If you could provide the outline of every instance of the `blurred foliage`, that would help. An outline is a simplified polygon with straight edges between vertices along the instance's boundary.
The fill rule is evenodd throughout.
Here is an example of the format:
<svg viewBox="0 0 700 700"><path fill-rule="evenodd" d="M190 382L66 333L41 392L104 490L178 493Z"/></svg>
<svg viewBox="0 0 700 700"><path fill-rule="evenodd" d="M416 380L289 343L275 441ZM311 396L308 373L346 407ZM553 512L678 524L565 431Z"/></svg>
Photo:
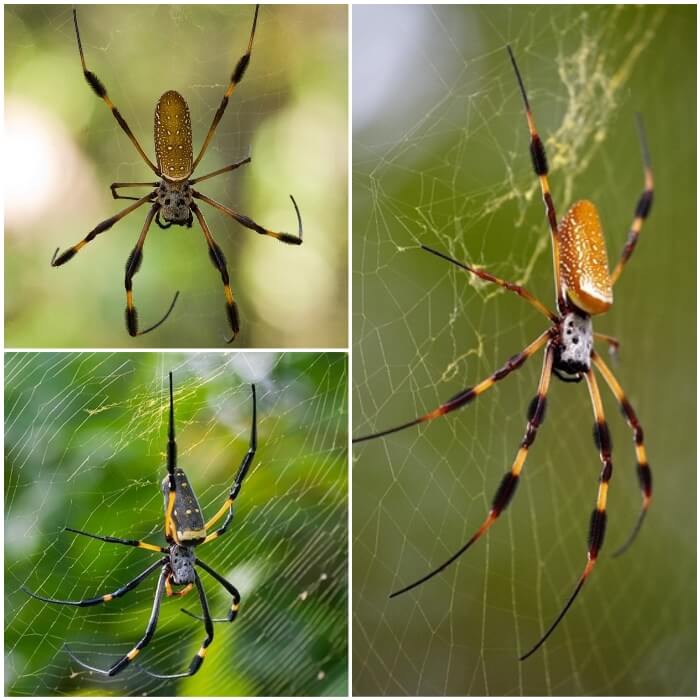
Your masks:
<svg viewBox="0 0 700 700"><path fill-rule="evenodd" d="M374 104L363 102L361 82L354 83L353 108L375 116L353 135L353 434L358 435L404 423L487 376L544 329L546 321L514 295L471 280L461 271L419 250L424 243L525 285L549 305L553 302L551 256L542 201L528 154L527 128L513 71L504 48L509 42L517 55L551 167L550 184L560 218L575 199L589 198L599 206L611 261L617 262L644 182L633 112L644 114L656 182L655 203L636 250L615 289L615 308L595 321L596 330L619 337L623 345L615 371L643 423L655 485L654 501L637 543L620 559L610 557L634 523L640 503L631 436L609 391L600 381L615 446L606 543L594 573L562 624L538 653L523 664L517 660L552 622L584 566L588 527L600 466L591 435L593 417L585 387L552 381L547 416L530 453L515 499L487 536L457 563L421 588L389 601L388 595L453 555L484 519L502 475L512 462L525 427L525 411L536 390L541 355L461 412L355 448L353 526L354 693L361 695L693 695L696 686L696 7L490 6L360 7L353 14L353 56L394 67ZM381 36L384 25L393 29L376 47L363 43L368 26ZM396 61L381 60L398 46Z"/></svg>
<svg viewBox="0 0 700 700"><path fill-rule="evenodd" d="M5 682L8 695L345 695L347 691L347 362L344 354L113 354L7 353L5 368ZM158 681L131 667L110 680L79 668L65 653L66 644L86 662L106 669L141 638L151 608L157 575L108 605L80 609L47 604L27 597L20 585L49 596L74 600L111 592L144 570L156 554L92 540L61 531L65 525L91 532L162 543L163 498L160 487L164 473L168 407L167 371L174 372L176 425L179 463L187 472L204 513L210 516L221 506L248 446L251 415L250 382L256 381L258 396L258 453L234 508L235 518L226 536L197 550L197 554L240 589L243 602L234 624L215 624L215 637L200 672L188 680ZM164 598L157 633L134 665L162 673L185 671L204 637L202 625L179 612L181 605L197 613L196 593L183 598ZM222 617L230 604L230 596L206 573L201 574L213 616Z"/></svg>
<svg viewBox="0 0 700 700"><path fill-rule="evenodd" d="M123 267L141 229L147 209L139 209L94 240L74 259L57 270L48 265L55 248L65 249L129 203L111 199L110 182L147 181L153 176L101 100L90 90L81 73L70 6L5 5L5 21L6 188L5 287L6 344L16 347L221 347L227 327L221 278L212 266L199 226L163 231L154 225L145 244L143 266L134 280L135 299L143 328L161 318L176 288L182 293L170 320L155 332L132 340L124 327ZM232 286L242 319L237 347L346 347L347 339L347 6L261 6L251 63L243 81L237 86L213 140L196 174L202 175L252 155L252 164L202 183L202 192L273 230L296 232L296 218L288 194L298 201L304 224L304 245L295 248L258 235L203 204L211 231L227 257ZM230 74L247 44L253 13L253 5L80 5L79 21L87 65L101 80L147 154L154 161L152 116L158 97L168 90L178 90L189 103L196 155L222 97Z"/></svg>

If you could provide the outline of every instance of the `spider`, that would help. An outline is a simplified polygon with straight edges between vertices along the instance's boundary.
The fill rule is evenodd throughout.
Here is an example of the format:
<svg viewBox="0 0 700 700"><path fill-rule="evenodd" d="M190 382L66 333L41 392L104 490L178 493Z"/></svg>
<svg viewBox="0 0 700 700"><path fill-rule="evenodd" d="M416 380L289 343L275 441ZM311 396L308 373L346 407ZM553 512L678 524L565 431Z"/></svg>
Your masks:
<svg viewBox="0 0 700 700"><path fill-rule="evenodd" d="M393 593L390 597L398 596L424 583L453 563L491 527L513 498L530 448L544 419L546 400L552 374L566 382L586 380L595 418L593 434L602 464L596 502L590 521L586 564L570 596L557 616L538 641L519 660L525 660L541 647L562 620L593 570L603 543L606 524L606 506L609 484L612 474L611 441L593 365L597 368L618 402L633 434L642 499L641 512L626 542L615 553L616 557L628 548L638 533L650 504L652 489L652 479L646 453L642 427L621 386L606 363L593 347L594 339L608 343L612 351L619 346L617 339L592 331L592 316L606 312L613 303L612 289L634 249L644 222L650 212L653 196L653 181L650 157L641 118L637 122L640 137L645 183L620 260L611 275L600 220L595 205L586 199L574 203L559 224L548 182L548 166L544 146L537 131L522 77L512 50L507 46L522 98L530 137L530 152L534 171L539 181L551 236L556 294L556 314L521 286L499 278L482 269L463 263L427 246L420 246L426 251L454 264L481 279L498 285L518 295L550 320L550 327L489 377L457 394L428 413L395 427L354 439L356 443L388 435L447 414L468 404L523 365L525 361L544 347L544 361L536 394L527 411L527 427L510 470L502 479L486 518L470 539L450 558L421 578Z"/></svg>
<svg viewBox="0 0 700 700"><path fill-rule="evenodd" d="M174 424L173 380L170 372L170 403L167 451L167 473L162 482L165 515L164 534L169 546L165 547L138 540L123 539L118 537L95 535L66 526L67 531L102 541L140 548L165 555L130 581L111 593L78 601L61 600L42 596L22 586L22 590L32 597L53 604L84 607L105 603L121 597L135 588L151 574L160 568L151 615L143 636L130 651L106 670L88 665L67 649L71 657L84 668L112 677L125 669L149 643L155 633L163 594L182 597L196 587L202 612L201 617L183 609L188 615L203 621L206 636L187 671L175 674L159 674L143 669L147 674L160 679L180 678L194 675L202 665L206 652L214 637L213 622L234 622L240 606L240 595L237 589L221 575L196 556L194 548L220 538L227 530L233 518L232 507L242 487L246 475L255 456L257 445L256 402L255 384L251 386L252 394L252 425L248 450L241 463L225 502L212 518L204 523L199 503L183 469L177 466L177 452ZM204 570L232 595L232 603L226 617L211 619L204 588L197 572L198 567ZM222 526L210 534L206 532L226 514ZM173 586L183 587L175 592Z"/></svg>
<svg viewBox="0 0 700 700"><path fill-rule="evenodd" d="M298 235L272 231L258 224L250 218L212 199L192 187L197 183L234 170L252 161L247 157L231 165L193 179L192 175L205 154L235 88L242 80L250 61L259 8L256 4L252 27L246 52L238 61L217 111L197 157L193 160L191 119L188 104L178 92L170 90L163 94L156 105L154 119L154 138L157 167L147 156L118 109L111 100L104 85L95 74L87 69L78 27L77 14L74 8L73 15L77 41L84 77L96 95L103 100L142 158L159 180L155 182L119 182L109 185L114 199L136 200L133 204L98 224L79 242L59 255L58 247L51 261L53 267L61 266L70 260L88 243L145 203L151 205L137 242L127 260L125 277L126 299L126 327L131 337L145 334L159 327L171 314L180 292L176 292L168 310L160 320L145 330L139 330L138 315L133 300L132 279L139 269L143 259L143 248L148 231L154 218L159 228L166 229L173 225L192 227L193 215L197 217L208 246L211 261L220 274L224 288L227 315L232 335L226 342L231 343L237 336L240 326L238 309L231 290L227 265L222 250L214 239L199 207L194 200L200 200L259 234L272 237L286 244L301 245L303 232L300 212L294 199L290 194L298 222ZM155 188L141 198L118 194L119 188L150 187Z"/></svg>

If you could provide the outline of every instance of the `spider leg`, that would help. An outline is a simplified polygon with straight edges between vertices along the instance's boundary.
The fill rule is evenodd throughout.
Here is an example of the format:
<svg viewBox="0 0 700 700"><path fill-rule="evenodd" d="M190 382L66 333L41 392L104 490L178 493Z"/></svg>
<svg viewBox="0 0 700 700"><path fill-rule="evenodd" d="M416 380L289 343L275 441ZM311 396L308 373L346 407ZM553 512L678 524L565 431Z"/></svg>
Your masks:
<svg viewBox="0 0 700 700"><path fill-rule="evenodd" d="M553 330L548 329L522 351L511 357L502 367L473 387L465 389L454 396L433 410L413 420L395 427L353 439L353 444L388 435L419 424L430 421L462 407L489 389L495 384L523 365L525 361L539 350L547 342Z"/></svg>
<svg viewBox="0 0 700 700"><path fill-rule="evenodd" d="M196 564L206 571L222 585L232 596L232 605L226 618L216 618L211 621L215 622L231 622L236 618L240 605L240 594L238 590L220 574L199 559L196 559ZM198 616L183 608L181 611L196 619L202 620L203 618Z"/></svg>
<svg viewBox="0 0 700 700"><path fill-rule="evenodd" d="M197 653L192 660L188 671L177 674L159 674L143 669L150 676L161 679L171 679L188 677L193 675L198 671L202 664L208 647L212 642L214 635L214 629L208 606L206 596L200 579L195 571L195 582L199 595L200 603L202 610L206 637Z"/></svg>
<svg viewBox="0 0 700 700"><path fill-rule="evenodd" d="M179 591L174 591L170 582L170 575L166 580L165 584L166 596L169 597L183 597L189 593L193 587L192 583L187 584L184 588Z"/></svg>
<svg viewBox="0 0 700 700"><path fill-rule="evenodd" d="M165 230L169 228L173 225L173 223L169 221L167 224L163 224L161 220L160 219L160 210L156 213L155 222L159 228Z"/></svg>
<svg viewBox="0 0 700 700"><path fill-rule="evenodd" d="M173 396L173 383L172 372L169 372L169 391L170 401L166 467L168 479L168 493L164 519L164 528L165 536L168 541L177 541L176 534L176 529L172 520L172 515L176 499L176 490L175 469L177 465L177 446L175 436L174 403Z"/></svg>
<svg viewBox="0 0 700 700"><path fill-rule="evenodd" d="M259 234L272 237L284 243L294 245L301 245L303 241L303 229L301 217L298 207L292 195L290 195L298 220L298 236L284 232L277 232L269 230L261 226L247 216L240 214L234 210L227 207L199 192L193 190L193 197L199 199L235 220L241 225L254 231Z"/></svg>
<svg viewBox="0 0 700 700"><path fill-rule="evenodd" d="M453 555L439 566L421 578L391 594L392 598L402 594L420 585L435 576L449 566L477 541L494 523L510 502L515 492L530 447L534 442L539 427L543 421L546 404L546 399L551 379L554 351L551 343L547 346L537 392L529 407L526 431L510 470L502 479L494 498L488 516L470 539Z"/></svg>
<svg viewBox="0 0 700 700"><path fill-rule="evenodd" d="M250 61L257 22L259 9L259 5L256 4L252 27L247 48L246 53L241 56L232 74L224 95L203 143L201 149L192 166L192 171L194 171L201 160L208 147L218 125L226 109L229 100L237 84L241 82L243 78Z"/></svg>
<svg viewBox="0 0 700 700"><path fill-rule="evenodd" d="M91 241L99 234L109 229L116 223L145 203L152 200L156 192L151 192L146 195L113 216L101 222L92 230L82 240L59 255L59 250L57 247L50 264L55 267L62 265L67 262L87 244Z"/></svg>
<svg viewBox="0 0 700 700"><path fill-rule="evenodd" d="M125 668L148 644L151 640L156 630L165 584L165 579L169 575L167 563L163 568L159 577L156 589L154 601L150 618L144 634L137 644L124 656L107 670L102 669L88 665L79 659L71 650L67 648L69 654L75 662L85 668L104 675L113 676L117 674Z"/></svg>
<svg viewBox="0 0 700 700"><path fill-rule="evenodd" d="M189 182L190 186L205 180L209 179L224 173L232 171L243 165L247 164L251 162L251 157L247 155L247 157L233 164L191 180Z"/></svg>
<svg viewBox="0 0 700 700"><path fill-rule="evenodd" d="M612 336L596 332L594 332L594 338L607 344L609 349L609 353L616 361L619 357L620 345L620 341L616 338Z"/></svg>
<svg viewBox="0 0 700 700"><path fill-rule="evenodd" d="M229 512L221 527L217 529L214 533L208 534L201 544L205 544L214 540L225 534L233 518L233 509L229 507Z"/></svg>
<svg viewBox="0 0 700 700"><path fill-rule="evenodd" d="M548 181L548 174L549 170L544 145L537 131L523 80L511 47L507 45L507 50L515 72L525 109L530 138L530 152L534 171L538 178L551 234L554 272L556 289L557 307L559 311L567 307L561 281L559 242L558 226L556 212Z"/></svg>
<svg viewBox="0 0 700 700"><path fill-rule="evenodd" d="M532 294L521 286L504 280L493 275L485 270L476 268L468 264L462 263L447 255L431 248L425 245L421 245L422 249L446 260L486 281L492 282L506 289L515 293L524 299L541 313L547 317L553 322L557 322L559 320L557 315L549 309Z"/></svg>
<svg viewBox="0 0 700 700"><path fill-rule="evenodd" d="M573 603L594 567L603 542L606 524L606 508L608 488L613 469L611 453L611 441L598 386L593 372L589 370L585 375L596 421L594 425L594 437L599 450L602 466L595 509L593 510L590 522L587 553L587 562L583 572L564 606L553 622L535 645L526 653L520 657L521 662L526 659L539 649L557 627Z"/></svg>
<svg viewBox="0 0 700 700"><path fill-rule="evenodd" d="M124 183L113 183L109 186L114 199L126 199L138 201L138 197L127 196L118 194L117 190L121 188L146 186L153 187L157 187L159 183L157 182L128 182Z"/></svg>
<svg viewBox="0 0 700 700"><path fill-rule="evenodd" d="M228 495L224 503L214 516L205 524L205 529L210 529L228 510L229 514L222 528L212 535L207 537L205 541L209 541L223 534L232 517L231 507L238 495L241 489L245 478L256 454L257 444L257 411L256 392L255 385L251 384L252 402L252 415L251 430L248 450L244 456L235 477Z"/></svg>
<svg viewBox="0 0 700 700"><path fill-rule="evenodd" d="M66 527L64 530L88 537L99 540L111 543L116 543L166 554L170 551L166 548L162 547L138 540L129 540L108 536L102 536L96 535L72 528Z"/></svg>
<svg viewBox="0 0 700 700"><path fill-rule="evenodd" d="M623 269L633 252L643 225L650 212L652 206L654 190L653 176L650 156L643 123L641 116L637 113L636 118L641 147L645 181L645 188L637 204L632 225L620 259L611 275L611 280L613 285L617 282Z"/></svg>
<svg viewBox="0 0 700 700"><path fill-rule="evenodd" d="M84 76L87 82L96 95L102 99L111 111L119 125L126 134L145 162L157 176L159 171L144 152L125 120L119 111L109 98L106 88L95 74L87 69L84 57L82 45L78 26L77 13L74 8L73 15L75 28L80 57Z"/></svg>
<svg viewBox="0 0 700 700"><path fill-rule="evenodd" d="M234 341L239 332L240 326L238 309L232 293L226 261L223 253L221 249L215 241L203 216L198 206L194 202L190 205L200 224L209 248L210 259L219 272L223 283L226 302L227 315L232 334L231 338L226 340L227 344Z"/></svg>
<svg viewBox="0 0 700 700"><path fill-rule="evenodd" d="M637 463L637 473L642 495L642 504L640 514L632 531L622 546L614 552L612 556L618 556L628 549L638 534L649 507L652 493L652 477L645 449L643 431L635 412L619 383L610 369L598 354L593 351L592 360L598 369L617 400L622 410L628 424L633 433Z"/></svg>
<svg viewBox="0 0 700 700"><path fill-rule="evenodd" d="M143 580L160 566L162 566L167 562L167 558L163 558L150 566L133 579L112 593L93 598L76 601L63 600L46 597L37 594L31 591L24 586L20 586L22 590L33 598L49 603L79 607L86 607L109 602L124 595L138 586Z"/></svg>
<svg viewBox="0 0 700 700"><path fill-rule="evenodd" d="M125 284L127 303L125 316L128 333L133 337L146 334L160 326L169 316L173 309L180 292L176 292L168 310L160 320L145 330L138 330L138 314L133 302L132 278L139 271L143 258L143 248L149 228L155 214L160 208L158 204L153 204L147 216L137 243L127 259L125 278Z"/></svg>

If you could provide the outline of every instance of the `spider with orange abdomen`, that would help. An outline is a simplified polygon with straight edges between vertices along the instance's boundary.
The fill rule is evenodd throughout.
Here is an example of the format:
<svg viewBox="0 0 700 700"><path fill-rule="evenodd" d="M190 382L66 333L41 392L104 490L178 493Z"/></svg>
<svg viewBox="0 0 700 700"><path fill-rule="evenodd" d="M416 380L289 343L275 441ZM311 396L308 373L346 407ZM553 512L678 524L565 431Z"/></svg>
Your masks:
<svg viewBox="0 0 700 700"><path fill-rule="evenodd" d="M638 119L645 183L620 260L610 273L600 218L594 204L587 200L575 202L559 223L548 181L548 165L544 145L537 131L522 77L512 50L507 47L524 106L529 131L532 165L539 182L551 237L556 297L556 311L551 310L522 286L509 282L426 246L422 249L454 264L485 281L495 284L517 294L548 319L551 325L538 337L487 378L457 394L433 410L406 423L354 439L356 443L385 436L445 415L469 403L519 368L535 353L544 348L544 360L536 395L528 408L526 429L511 467L501 480L486 518L470 539L448 559L425 575L390 595L394 597L416 588L447 568L478 540L495 522L513 498L530 448L544 419L546 402L552 374L566 382L586 381L595 417L594 436L602 465L595 504L590 521L586 564L570 596L557 616L540 638L520 659L525 660L546 641L566 614L594 567L604 540L608 489L613 469L611 440L593 367L597 368L618 402L633 435L642 500L641 512L631 533L616 555L626 550L639 532L651 501L652 479L646 453L642 428L635 412L610 368L594 348L595 339L607 343L613 350L618 347L617 339L593 332L592 317L609 311L613 301L613 287L634 250L643 225L650 212L653 198L653 180L650 157L642 122Z"/></svg>
<svg viewBox="0 0 700 700"><path fill-rule="evenodd" d="M173 225L191 227L195 216L200 224L208 247L211 260L221 276L224 289L227 316L232 335L226 342L231 343L239 332L240 324L238 308L232 293L226 261L223 252L214 239L199 207L194 200L198 199L259 234L271 237L289 245L301 245L303 233L301 216L294 198L290 195L298 221L298 235L269 230L248 217L206 196L192 187L197 183L234 170L252 161L249 157L213 172L190 179L205 154L235 88L242 80L250 62L259 9L256 4L247 50L238 61L197 157L193 159L191 119L187 102L177 91L169 90L160 97L156 106L154 118L154 138L157 166L147 157L124 118L109 97L106 88L96 75L87 69L77 22L77 12L72 10L77 41L84 77L96 95L103 100L144 161L160 180L153 182L114 182L110 187L114 198L136 200L133 204L98 224L82 240L59 255L59 248L55 252L50 264L55 267L65 264L89 242L145 203L151 204L138 240L127 261L125 276L126 302L126 325L129 334L133 337L147 333L160 326L171 314L180 292L176 292L168 310L160 320L143 331L139 329L138 317L133 298L133 277L138 271L143 259L143 246L153 219L160 228L166 229ZM146 187L157 188L142 197L132 197L118 194L119 188Z"/></svg>

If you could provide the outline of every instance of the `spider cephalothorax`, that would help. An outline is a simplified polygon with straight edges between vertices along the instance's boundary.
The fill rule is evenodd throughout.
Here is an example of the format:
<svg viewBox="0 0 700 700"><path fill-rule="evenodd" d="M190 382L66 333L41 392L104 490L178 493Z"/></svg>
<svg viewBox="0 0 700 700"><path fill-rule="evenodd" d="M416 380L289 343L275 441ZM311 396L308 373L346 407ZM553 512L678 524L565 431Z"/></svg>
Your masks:
<svg viewBox="0 0 700 700"><path fill-rule="evenodd" d="M179 585L183 585L195 582L195 571L194 567L196 558L193 546L184 546L177 544L170 545L169 556L169 562L171 573L171 580L173 584Z"/></svg>
<svg viewBox="0 0 700 700"><path fill-rule="evenodd" d="M193 222L193 216L191 208L193 201L192 186L187 182L171 182L167 180L161 180L157 192L156 201L161 206L156 216L156 223L162 228L168 228L173 224L182 226L191 227ZM161 214L163 220L168 223L163 224L160 220Z"/></svg>
<svg viewBox="0 0 700 700"><path fill-rule="evenodd" d="M482 269L459 261L425 245L423 249L452 263L483 280L493 283L519 295L548 319L551 325L533 341L487 378L461 391L435 409L401 425L354 439L359 442L388 435L442 416L464 406L524 365L527 359L543 348L545 356L538 387L527 414L527 426L510 470L503 476L486 519L474 534L453 556L429 573L393 593L392 597L405 593L427 581L450 565L477 541L494 523L512 500L530 449L544 420L546 401L552 374L567 382L586 380L595 418L594 436L602 466L595 505L590 521L586 565L566 604L540 639L520 660L527 658L539 648L559 624L593 569L604 540L608 489L613 470L611 441L593 365L599 371L617 400L632 431L637 461L637 473L642 495L642 509L631 534L615 554L622 553L633 541L642 523L650 503L652 488L651 473L647 459L642 429L635 412L614 375L593 346L594 339L609 343L611 349L617 349L619 341L606 335L593 332L592 317L606 312L613 303L613 287L633 251L643 224L650 212L653 196L653 181L649 154L641 121L639 127L645 178L645 188L638 202L631 227L620 260L610 274L602 228L596 207L588 199L575 202L558 223L548 180L548 167L544 146L537 132L522 78L511 49L507 47L525 108L530 138L530 150L534 172L538 178L545 206L552 242L556 297L556 312L550 309L520 285L501 279Z"/></svg>
<svg viewBox="0 0 700 700"><path fill-rule="evenodd" d="M252 161L249 157L213 172L192 179L192 175L206 152L236 86L243 78L250 61L259 9L257 4L246 53L240 58L230 78L227 88L197 157L193 157L192 129L189 108L185 99L177 91L169 90L160 97L156 106L154 118L154 140L157 164L153 163L143 150L124 118L109 97L106 88L95 74L87 69L78 27L77 12L73 11L75 30L84 77L95 94L103 100L146 164L160 180L153 182L114 182L110 187L114 198L137 200L133 204L99 224L79 242L62 253L57 248L50 264L55 267L66 264L87 244L143 204L151 204L138 240L128 259L125 278L126 300L126 322L128 333L132 336L143 335L160 326L170 314L180 293L176 292L168 310L160 320L146 329L139 329L138 316L133 298L132 278L139 270L143 257L142 249L153 219L160 228L169 228L172 224L190 228L196 215L208 247L210 259L220 275L224 289L227 316L232 335L226 342L231 343L239 332L239 313L231 290L226 260L194 199L198 199L259 234L271 237L289 245L302 245L302 221L295 199L290 195L298 221L298 235L269 230L248 217L222 204L191 188L197 183L234 170ZM120 195L117 190L130 187L157 187L142 197Z"/></svg>
<svg viewBox="0 0 700 700"><path fill-rule="evenodd" d="M555 349L553 370L575 376L580 380L582 373L589 372L591 365L591 356L593 349L593 333L591 317L578 311L569 311L558 324L558 341Z"/></svg>
<svg viewBox="0 0 700 700"><path fill-rule="evenodd" d="M32 597L48 603L81 607L85 607L109 602L124 595L135 588L151 574L160 569L151 616L143 636L131 650L106 670L89 665L68 651L76 663L92 671L112 677L125 668L148 644L155 633L163 595L182 597L197 588L202 615L198 616L184 609L187 614L203 622L206 636L186 672L175 674L159 674L144 670L151 676L166 679L190 676L197 672L214 637L213 622L231 622L236 618L240 603L240 595L237 589L221 575L196 556L195 547L216 540L227 531L233 516L232 506L241 489L257 448L257 421L255 385L252 386L252 421L249 448L242 461L226 499L215 515L205 523L195 494L183 470L177 466L172 373L170 373L170 403L166 469L167 473L162 482L165 515L164 532L168 547L153 544L139 540L129 540L116 537L96 535L70 528L66 530L98 540L135 547L164 555L133 579L112 593L84 600L70 601L45 597L23 588ZM226 617L213 619L210 614L204 588L197 572L199 567L218 582L233 598ZM223 524L210 534L206 532L225 516ZM178 591L173 591L173 585L183 587Z"/></svg>

